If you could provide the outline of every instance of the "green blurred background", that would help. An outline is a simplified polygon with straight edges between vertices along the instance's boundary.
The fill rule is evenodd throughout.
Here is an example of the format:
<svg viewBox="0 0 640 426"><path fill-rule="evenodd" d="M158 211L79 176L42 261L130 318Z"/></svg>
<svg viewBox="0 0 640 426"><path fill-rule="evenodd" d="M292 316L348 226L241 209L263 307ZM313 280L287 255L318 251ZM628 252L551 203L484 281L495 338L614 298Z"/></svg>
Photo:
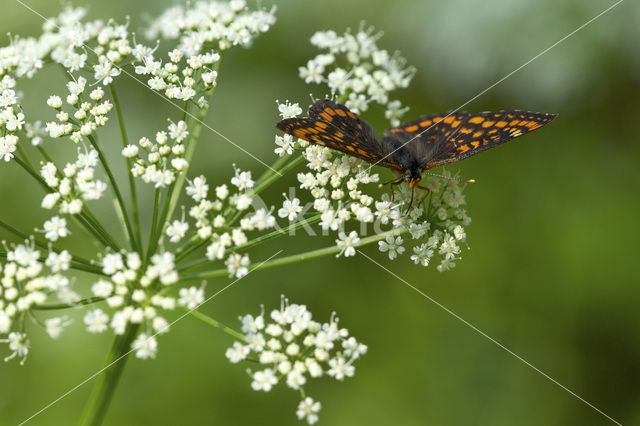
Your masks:
<svg viewBox="0 0 640 426"><path fill-rule="evenodd" d="M467 231L471 249L453 272L444 274L412 265L407 257L390 263L372 247L366 251L393 271L620 422L640 425L640 275L638 266L640 158L638 119L640 112L640 2L626 1L466 107L469 111L520 109L560 113L558 120L538 132L460 164L461 174L479 181L467 190L468 210L474 221ZM207 304L202 311L235 327L238 315L278 305L280 293L309 307L319 321L337 310L343 325L370 348L369 353L356 364L356 376L341 383L327 378L312 382L306 392L322 402L321 425L590 425L613 424L600 414L359 255L349 259L331 257L252 274ZM225 56L208 124L267 162L272 163L276 99L309 103L309 92L322 97L323 89L307 86L297 77L297 68L317 53L307 41L316 30L357 28L362 19L386 34L379 44L390 50L399 50L418 71L411 87L396 96L412 108L406 118L455 108L614 3L610 1L405 0L319 1L278 1L277 24L248 50L234 49ZM230 366L223 351L233 342L225 335L189 317L159 339L160 349L155 361L129 360L105 424L276 425L299 424L294 415L299 396L282 386L268 394L253 392L243 366ZM17 424L99 369L112 335L87 335L80 316L71 312L76 321L59 341L53 342L33 326L32 351L24 368L14 362L0 365L0 425ZM0 164L0 218L26 230L42 225L41 192L14 164ZM117 81L132 140L155 132L177 113L125 76ZM205 129L193 173L205 173L212 183L223 181L232 173L231 162L259 174L264 167ZM174 1L86 1L90 18L131 18L134 31ZM42 20L17 2L6 0L0 17L3 45L9 40L6 34L38 35ZM91 388L90 382L33 420L33 425L66 425L75 423ZM62 75L52 70L23 85L27 110L48 119L44 99L61 88ZM328 243L304 238L288 238L258 250L253 259L268 257L278 247L290 254ZM48 0L31 0L27 3L44 16L56 15L63 6ZM265 196L272 201L295 180L290 175ZM225 286L226 279L209 283L209 291ZM385 122L372 122L380 133ZM114 132L113 156L119 143Z"/></svg>

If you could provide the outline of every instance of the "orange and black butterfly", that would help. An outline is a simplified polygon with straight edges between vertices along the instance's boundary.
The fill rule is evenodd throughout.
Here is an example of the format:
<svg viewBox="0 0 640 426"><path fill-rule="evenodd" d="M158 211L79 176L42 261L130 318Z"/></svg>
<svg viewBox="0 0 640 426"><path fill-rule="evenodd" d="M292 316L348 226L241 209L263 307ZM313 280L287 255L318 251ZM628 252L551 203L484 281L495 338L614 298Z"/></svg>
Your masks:
<svg viewBox="0 0 640 426"><path fill-rule="evenodd" d="M416 120L386 130L385 135L379 142L376 138L373 129L357 115L344 106L328 100L319 100L309 108L308 118L293 118L285 119L277 123L277 128L288 134L322 146L328 147L361 159L369 163L391 169L400 176L395 183L407 181L412 188L419 184L423 173L427 170L456 162L535 130L551 122L557 115L552 114L517 111L484 112L473 114L462 112L456 112L421 117Z"/></svg>

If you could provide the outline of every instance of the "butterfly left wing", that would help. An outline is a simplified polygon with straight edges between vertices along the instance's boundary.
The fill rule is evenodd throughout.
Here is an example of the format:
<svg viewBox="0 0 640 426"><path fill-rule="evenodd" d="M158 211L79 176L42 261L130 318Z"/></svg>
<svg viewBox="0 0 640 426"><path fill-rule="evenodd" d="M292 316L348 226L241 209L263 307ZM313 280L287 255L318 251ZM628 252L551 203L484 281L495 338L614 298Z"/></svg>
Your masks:
<svg viewBox="0 0 640 426"><path fill-rule="evenodd" d="M432 157L427 159L424 168L426 170L456 162L535 130L551 122L558 115L520 111L502 111L500 112L485 112L468 115L459 123L457 131L441 141Z"/></svg>
<svg viewBox="0 0 640 426"><path fill-rule="evenodd" d="M276 124L277 128L288 134L301 139L342 152L361 159L367 162L389 168L398 168L389 158L385 158L382 147L378 142L370 126L357 115L344 106L328 100L319 100L309 108L309 118L293 118L285 119Z"/></svg>

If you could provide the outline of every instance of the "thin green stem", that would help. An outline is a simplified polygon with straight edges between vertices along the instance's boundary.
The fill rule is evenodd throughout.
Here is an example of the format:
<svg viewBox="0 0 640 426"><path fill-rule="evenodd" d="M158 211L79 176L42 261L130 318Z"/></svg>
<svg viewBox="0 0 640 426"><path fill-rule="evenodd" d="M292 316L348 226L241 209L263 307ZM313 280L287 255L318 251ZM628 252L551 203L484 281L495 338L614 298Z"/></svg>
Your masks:
<svg viewBox="0 0 640 426"><path fill-rule="evenodd" d="M154 210L154 216L156 219L156 223L152 225L151 233L148 251L146 257L147 261L155 253L163 236L163 231L166 220L168 216L169 204L168 200L170 199L171 195L175 189L175 181L169 187L169 188L162 204L162 209L159 217ZM160 203L155 208L160 211Z"/></svg>
<svg viewBox="0 0 640 426"><path fill-rule="evenodd" d="M275 259L270 261L259 264L254 267L252 271L290 264L325 256L340 253L341 249L336 245L328 247L294 255ZM181 275L181 279L185 281L207 279L228 275L228 269L220 269ZM389 235L397 236L407 232L406 228L400 228L398 229L393 229L389 231L361 239L354 247L359 247L385 239Z"/></svg>
<svg viewBox="0 0 640 426"><path fill-rule="evenodd" d="M255 185L253 192L254 194L258 194L267 188L282 176L276 174L273 172L261 182ZM303 162L305 158L302 154L293 159L281 168L276 170L282 174L284 174Z"/></svg>
<svg viewBox="0 0 640 426"><path fill-rule="evenodd" d="M149 239L147 246L147 254L146 259L149 259L151 255L151 252L153 245L158 243L155 240L155 231L157 227L158 217L158 213L160 209L161 192L160 188L156 188L155 190L153 206L152 222L151 227Z"/></svg>
<svg viewBox="0 0 640 426"><path fill-rule="evenodd" d="M73 214L68 216L73 220L76 220L81 223L84 228L88 231L96 238L97 238L106 246L111 246L115 251L119 250L118 246L110 237L101 225L96 221L91 212L86 205L83 205L83 211L76 219ZM45 191L49 193L53 192L53 189L49 187L42 177L36 173L34 169L17 156L15 156L14 159L18 165L19 165L41 185Z"/></svg>
<svg viewBox="0 0 640 426"><path fill-rule="evenodd" d="M129 179L129 186L131 198L134 233L136 240L136 247L141 248L142 244L142 240L140 228L140 222L138 205L138 201L134 177L131 172L132 166L132 162L130 158L126 158L128 181ZM109 87L114 104L121 134L123 148L129 144L122 113L119 101L113 84L110 84Z"/></svg>
<svg viewBox="0 0 640 426"><path fill-rule="evenodd" d="M82 426L98 426L102 424L117 385L127 361L131 346L136 336L139 325L129 324L126 329L124 334L116 336L109 352L105 360L100 374L97 378L89 398L85 405L83 413L79 423Z"/></svg>
<svg viewBox="0 0 640 426"><path fill-rule="evenodd" d="M92 135L88 135L87 138L98 153L99 158L110 182L112 191L116 199L114 201L116 212L119 218L119 222L123 225L123 230L129 249L137 250L135 238L131 224L125 206L123 198L116 180L110 168L102 150L96 138Z"/></svg>
<svg viewBox="0 0 640 426"><path fill-rule="evenodd" d="M97 303L105 300L104 298L98 297L90 297L92 298L83 299L79 301L72 304L64 304L42 305L33 305L31 309L36 310L57 310L68 309L77 307Z"/></svg>
<svg viewBox="0 0 640 426"><path fill-rule="evenodd" d="M198 319L221 330L232 337L243 342L246 342L244 335L223 324L216 320L197 310L190 310L189 314Z"/></svg>

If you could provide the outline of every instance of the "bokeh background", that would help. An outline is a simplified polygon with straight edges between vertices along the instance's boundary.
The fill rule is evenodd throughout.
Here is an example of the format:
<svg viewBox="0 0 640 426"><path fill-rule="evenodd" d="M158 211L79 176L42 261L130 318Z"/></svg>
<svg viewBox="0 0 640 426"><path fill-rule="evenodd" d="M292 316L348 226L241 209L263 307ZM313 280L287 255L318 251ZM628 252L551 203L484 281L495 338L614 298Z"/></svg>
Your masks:
<svg viewBox="0 0 640 426"><path fill-rule="evenodd" d="M640 2L626 1L467 106L466 110L519 109L560 113L559 118L540 131L458 165L462 175L479 181L466 191L472 223L467 231L471 249L453 272L444 274L412 265L407 257L391 262L371 247L366 251L390 269L623 424L640 424L640 273L638 260L640 193L638 118L640 114ZM238 315L279 304L280 293L308 306L323 321L334 311L357 338L369 345L369 353L357 363L356 376L341 383L325 378L307 386L307 393L322 402L321 424L332 425L591 425L612 424L603 416L362 257L346 259L325 258L252 274L202 308L207 314L236 327ZM297 68L317 53L307 41L316 30L356 28L362 20L384 32L380 45L401 52L418 71L411 87L396 96L412 108L406 117L454 109L614 3L610 0L426 1L422 0L312 1L278 1L277 24L248 50L234 49L225 56L208 124L267 162L272 162L276 99L309 103L309 94L324 95L322 88L306 86L297 76ZM155 361L129 360L105 424L113 425L294 425L298 395L282 386L268 394L253 392L243 366L231 366L223 356L231 338L189 317L159 339L160 350ZM0 363L0 425L17 424L99 369L112 336L86 334L80 317L71 311L76 323L54 344L40 330L32 333L32 351L26 365ZM14 164L0 164L0 218L26 230L43 224L39 190ZM118 83L132 139L157 131L175 111L124 76ZM219 137L204 130L194 170L217 182L230 178L233 163L259 174L263 167ZM174 1L83 1L91 18L131 19L131 29L138 29ZM3 45L9 41L5 34L38 35L42 19L13 0L4 1L0 18ZM30 422L35 425L75 424L92 385L87 384ZM45 98L62 86L62 75L53 70L24 85L29 110L46 118ZM253 258L268 257L276 246L289 254L328 244L324 239L288 238L262 248ZM26 3L45 16L57 15L63 5L47 0L30 0ZM291 176L270 190L272 200L295 181ZM222 288L226 280L211 281L209 289ZM386 123L374 120L372 124L380 133Z"/></svg>

